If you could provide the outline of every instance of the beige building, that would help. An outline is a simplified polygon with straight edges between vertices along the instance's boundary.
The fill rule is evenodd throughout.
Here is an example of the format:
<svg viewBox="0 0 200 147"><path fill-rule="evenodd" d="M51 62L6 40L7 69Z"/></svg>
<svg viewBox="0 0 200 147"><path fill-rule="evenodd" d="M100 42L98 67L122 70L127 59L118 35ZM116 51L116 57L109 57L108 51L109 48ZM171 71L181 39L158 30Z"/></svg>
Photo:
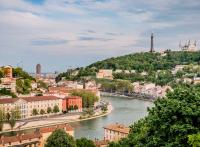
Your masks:
<svg viewBox="0 0 200 147"><path fill-rule="evenodd" d="M96 78L103 79L113 79L112 70L104 69L100 69L98 73L96 74Z"/></svg>
<svg viewBox="0 0 200 147"><path fill-rule="evenodd" d="M111 124L104 127L104 140L115 141L117 141L123 138L127 137L128 133L129 135L130 128L125 126L126 125L115 123L117 124Z"/></svg>
<svg viewBox="0 0 200 147"><path fill-rule="evenodd" d="M19 109L21 116L22 119L27 118L28 118L32 117L33 109L36 109L38 112L39 113L42 108L45 112L45 113L47 112L47 108L50 107L53 111L54 106L56 105L59 107L60 113L62 109L62 100L57 97L53 96L36 96L34 97L30 97L12 98L1 98L0 101L0 109L2 109L6 112L4 113L9 113L12 109L17 108Z"/></svg>

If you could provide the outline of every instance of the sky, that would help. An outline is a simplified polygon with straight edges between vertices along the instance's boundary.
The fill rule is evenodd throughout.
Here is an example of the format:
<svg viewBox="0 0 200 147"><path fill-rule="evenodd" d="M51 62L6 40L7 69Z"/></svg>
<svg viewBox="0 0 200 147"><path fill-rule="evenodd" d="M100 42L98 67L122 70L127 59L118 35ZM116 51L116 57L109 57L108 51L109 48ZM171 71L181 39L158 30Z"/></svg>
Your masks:
<svg viewBox="0 0 200 147"><path fill-rule="evenodd" d="M197 46L200 39L200 0L0 0L0 66L4 65L21 66L28 72L34 72L37 63L41 63L43 72L65 71L70 67L77 67L86 66L96 61L102 60L111 57L119 56L131 53L148 51L150 47L150 35L154 32L154 42L156 51L161 51L167 49L178 50L178 45L181 40L183 44L188 40L194 41L197 40Z"/></svg>

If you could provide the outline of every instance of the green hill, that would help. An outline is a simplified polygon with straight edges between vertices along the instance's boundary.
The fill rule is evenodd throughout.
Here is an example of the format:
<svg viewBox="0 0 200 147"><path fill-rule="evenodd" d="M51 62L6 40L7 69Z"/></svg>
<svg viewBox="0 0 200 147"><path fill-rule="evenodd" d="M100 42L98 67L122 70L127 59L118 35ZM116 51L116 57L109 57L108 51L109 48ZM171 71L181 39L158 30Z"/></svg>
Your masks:
<svg viewBox="0 0 200 147"><path fill-rule="evenodd" d="M89 76L94 77L96 73L100 69L112 69L114 72L116 69L127 70L135 70L136 74L132 74L127 75L121 74L114 74L114 78L117 79L123 79L133 81L131 82L138 81L142 81L146 80L148 81L155 82L155 78L156 74L155 74L158 70L165 71L165 72L160 74L161 76L156 79L156 82L158 78L162 79L164 78L170 80L165 80L167 81L162 84L159 82L157 83L162 85L167 83L173 79L171 73L170 73L173 68L177 65L190 65L188 64L198 65L200 62L200 52L193 52L171 51L167 51L167 52L160 54L162 53L151 53L147 52L143 53L137 53L116 57L110 58L105 60L96 62L84 68L79 68L72 70L72 71L60 74L56 79L58 82L63 76L67 79L74 80L79 80L85 77ZM144 71L148 72L149 73L148 77L140 76L142 75L138 74ZM77 71L78 69L78 74L76 75L72 75L73 71Z"/></svg>
<svg viewBox="0 0 200 147"><path fill-rule="evenodd" d="M96 62L88 66L87 68L91 68L94 67L98 69L111 69L116 70L114 69L131 70L133 69L139 71L164 70L171 69L176 66L174 65L185 64L198 64L200 60L200 52L176 52L172 51L174 52L166 52L165 56L164 56L160 53L147 53L149 52L143 53L139 53L131 54L114 58L110 58L105 60Z"/></svg>

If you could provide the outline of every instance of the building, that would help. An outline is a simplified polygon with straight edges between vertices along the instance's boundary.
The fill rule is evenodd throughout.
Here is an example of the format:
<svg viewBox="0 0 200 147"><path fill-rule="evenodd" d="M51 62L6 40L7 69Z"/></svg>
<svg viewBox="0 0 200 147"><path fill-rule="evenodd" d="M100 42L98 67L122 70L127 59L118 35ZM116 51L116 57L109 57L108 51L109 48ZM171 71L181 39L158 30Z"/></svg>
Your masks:
<svg viewBox="0 0 200 147"><path fill-rule="evenodd" d="M44 144L48 138L52 133L53 132L57 129L61 129L65 131L67 133L72 136L74 136L74 129L68 124L60 124L62 125L58 125L46 127L40 128L39 131L41 133Z"/></svg>
<svg viewBox="0 0 200 147"><path fill-rule="evenodd" d="M104 127L104 140L115 141L117 141L123 138L127 137L128 133L129 135L130 128L125 126L126 125L115 123L117 124L111 124Z"/></svg>
<svg viewBox="0 0 200 147"><path fill-rule="evenodd" d="M38 64L36 66L36 78L41 78L41 66L42 65Z"/></svg>
<svg viewBox="0 0 200 147"><path fill-rule="evenodd" d="M11 91L11 92L16 93L16 79L14 78L1 78L0 90L1 89L3 89L4 88Z"/></svg>
<svg viewBox="0 0 200 147"><path fill-rule="evenodd" d="M76 96L70 96L62 100L62 105L63 111L74 112L82 112L82 97Z"/></svg>
<svg viewBox="0 0 200 147"><path fill-rule="evenodd" d="M21 119L33 117L32 112L33 114L33 109L39 110L38 111L39 113L42 108L45 112L46 114L49 106L53 111L54 106L56 105L59 107L60 113L62 109L62 100L57 97L53 96L36 96L34 97L29 97L11 98L1 98L0 101L0 109L2 109L6 112L4 113L10 113L10 111L16 108L19 109L21 115Z"/></svg>
<svg viewBox="0 0 200 147"><path fill-rule="evenodd" d="M15 136L1 136L0 139L0 147L16 147L20 146L25 147L44 147L45 144L47 139L52 133L53 132L57 129L62 129L67 133L72 136L74 136L74 131L72 127L68 124L61 124L63 125L58 125L46 127L40 128L36 130L36 131L32 133L22 134L18 134Z"/></svg>
<svg viewBox="0 0 200 147"><path fill-rule="evenodd" d="M182 45L180 41L179 46L179 48L183 51L193 52L198 50L197 47L197 43L195 40L192 44L190 40L189 39L188 43L187 43L184 45Z"/></svg>
<svg viewBox="0 0 200 147"><path fill-rule="evenodd" d="M96 74L96 78L101 79L111 79L112 80L113 79L112 70L106 69L100 69L98 73Z"/></svg>
<svg viewBox="0 0 200 147"><path fill-rule="evenodd" d="M151 37L151 44L150 51L151 53L155 52L154 47L154 36L152 32Z"/></svg>
<svg viewBox="0 0 200 147"><path fill-rule="evenodd" d="M83 89L83 83L80 83L76 81L75 81L62 80L58 82L57 85L59 86L63 86L67 88L76 89Z"/></svg>
<svg viewBox="0 0 200 147"><path fill-rule="evenodd" d="M3 70L5 77L6 78L12 78L13 77L12 74L13 76L12 66L8 65L10 66L5 66L4 65Z"/></svg>
<svg viewBox="0 0 200 147"><path fill-rule="evenodd" d="M15 136L1 136L0 141L0 147L18 147L16 146L23 147L43 147L44 144L42 143L43 141L42 142L42 137L41 133L37 132L33 132L35 133L25 134L19 134Z"/></svg>

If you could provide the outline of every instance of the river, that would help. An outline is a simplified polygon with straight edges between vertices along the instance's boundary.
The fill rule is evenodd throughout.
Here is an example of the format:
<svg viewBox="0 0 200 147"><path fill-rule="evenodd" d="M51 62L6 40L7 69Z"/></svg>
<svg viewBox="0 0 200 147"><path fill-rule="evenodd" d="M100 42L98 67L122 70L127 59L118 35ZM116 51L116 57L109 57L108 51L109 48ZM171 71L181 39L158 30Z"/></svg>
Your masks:
<svg viewBox="0 0 200 147"><path fill-rule="evenodd" d="M97 138L99 139L103 139L103 134L104 132L103 127L106 125L113 123L120 123L124 124L128 126L130 125L147 115L147 107L152 107L153 105L153 103L151 102L134 99L121 98L117 97L103 97L102 99L111 103L113 107L113 110L109 115L102 117L90 120L83 121L79 122L71 123L72 126L75 130L75 138L87 137L89 139L93 139Z"/></svg>

